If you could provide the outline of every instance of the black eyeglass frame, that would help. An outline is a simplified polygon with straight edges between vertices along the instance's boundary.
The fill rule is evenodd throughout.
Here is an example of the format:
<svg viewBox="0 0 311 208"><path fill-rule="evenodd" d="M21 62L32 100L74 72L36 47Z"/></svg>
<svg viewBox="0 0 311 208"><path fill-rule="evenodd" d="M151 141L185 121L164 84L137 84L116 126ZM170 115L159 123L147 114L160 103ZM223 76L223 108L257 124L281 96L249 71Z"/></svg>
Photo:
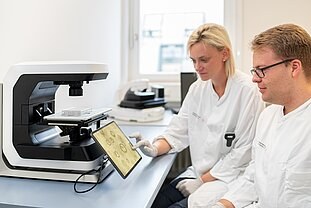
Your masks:
<svg viewBox="0 0 311 208"><path fill-rule="evenodd" d="M261 68L257 67L252 68L250 71L253 76L254 74L254 73L260 78L264 78L265 76L264 70L268 69L281 64L288 62L290 62L296 59L297 58L289 58L291 59L286 59L281 61L274 64L269 65ZM257 72L260 71L261 71L261 74Z"/></svg>

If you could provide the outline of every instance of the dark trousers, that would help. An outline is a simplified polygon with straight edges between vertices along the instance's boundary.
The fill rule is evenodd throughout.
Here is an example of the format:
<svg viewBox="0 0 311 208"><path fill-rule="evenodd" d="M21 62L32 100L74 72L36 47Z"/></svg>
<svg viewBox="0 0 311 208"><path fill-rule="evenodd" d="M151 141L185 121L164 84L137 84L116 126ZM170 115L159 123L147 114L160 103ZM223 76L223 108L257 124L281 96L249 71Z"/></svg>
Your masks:
<svg viewBox="0 0 311 208"><path fill-rule="evenodd" d="M188 198L189 197L184 197L181 192L177 189L176 190L176 185L182 180L187 179L185 178L179 178L170 182L169 184L162 186L157 196L156 197L152 206L152 208L187 208Z"/></svg>

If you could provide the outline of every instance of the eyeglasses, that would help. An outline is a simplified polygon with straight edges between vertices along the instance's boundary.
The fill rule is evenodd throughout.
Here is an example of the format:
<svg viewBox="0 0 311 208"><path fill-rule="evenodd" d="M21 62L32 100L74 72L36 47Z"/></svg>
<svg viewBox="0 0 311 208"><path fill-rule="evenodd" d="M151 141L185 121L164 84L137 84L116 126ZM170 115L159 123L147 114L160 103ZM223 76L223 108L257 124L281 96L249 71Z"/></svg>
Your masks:
<svg viewBox="0 0 311 208"><path fill-rule="evenodd" d="M263 78L265 77L264 70L268 69L281 64L292 61L296 58L292 58L290 59L286 59L284 60L271 65L266 66L261 68L257 67L252 68L250 71L252 75L256 74L259 78Z"/></svg>

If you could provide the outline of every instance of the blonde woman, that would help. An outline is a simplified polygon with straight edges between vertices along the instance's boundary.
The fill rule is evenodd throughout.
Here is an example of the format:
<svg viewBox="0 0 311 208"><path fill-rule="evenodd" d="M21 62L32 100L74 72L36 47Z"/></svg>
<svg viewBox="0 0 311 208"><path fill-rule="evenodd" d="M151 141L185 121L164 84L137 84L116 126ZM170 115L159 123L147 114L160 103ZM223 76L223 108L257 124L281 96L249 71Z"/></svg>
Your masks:
<svg viewBox="0 0 311 208"><path fill-rule="evenodd" d="M151 143L137 135L137 143L134 148L139 147L144 154L153 157L168 153L179 152L189 146L192 164L186 172L161 189L152 206L158 208L165 207L188 207L188 196L190 201L206 201L205 194L200 191L203 187L211 192L209 196L213 202L217 201L224 193L227 184L237 178L244 170L251 158L251 146L254 135L257 118L264 106L255 84L251 82L251 77L235 69L235 64L229 37L224 27L216 24L204 24L195 30L190 36L187 44L189 55L199 79L191 85L188 93L178 114L173 118L165 132L159 136Z"/></svg>

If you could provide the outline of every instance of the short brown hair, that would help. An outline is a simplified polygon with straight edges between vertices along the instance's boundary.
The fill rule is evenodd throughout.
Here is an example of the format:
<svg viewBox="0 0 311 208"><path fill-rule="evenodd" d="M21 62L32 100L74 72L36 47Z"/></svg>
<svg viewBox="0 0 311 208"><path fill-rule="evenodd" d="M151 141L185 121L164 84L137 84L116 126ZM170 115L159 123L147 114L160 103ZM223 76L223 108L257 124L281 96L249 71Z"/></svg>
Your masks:
<svg viewBox="0 0 311 208"><path fill-rule="evenodd" d="M264 47L270 48L276 55L282 59L296 58L300 60L302 64L306 78L311 78L311 38L307 31L301 27L297 25L293 24L283 24L271 28L257 35L251 43L251 48L253 52Z"/></svg>

